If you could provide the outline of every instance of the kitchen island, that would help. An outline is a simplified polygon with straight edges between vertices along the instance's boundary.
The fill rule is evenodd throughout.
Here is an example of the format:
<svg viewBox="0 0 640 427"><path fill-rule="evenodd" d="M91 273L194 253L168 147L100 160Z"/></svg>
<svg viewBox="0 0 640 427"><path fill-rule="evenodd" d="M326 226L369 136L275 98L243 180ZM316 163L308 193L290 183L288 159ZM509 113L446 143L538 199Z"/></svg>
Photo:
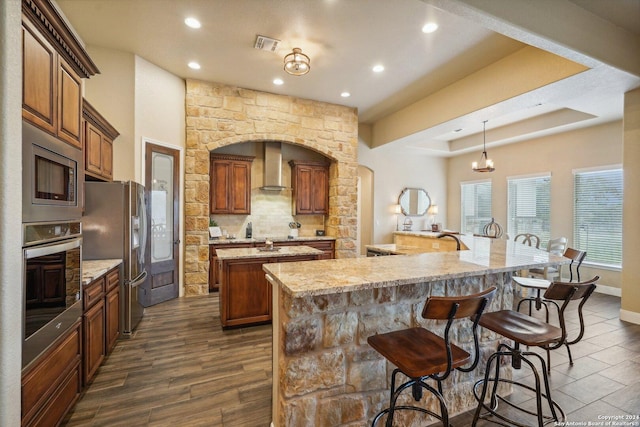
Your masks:
<svg viewBox="0 0 640 427"><path fill-rule="evenodd" d="M323 254L322 250L303 245L289 246L273 246L269 247L254 247L221 249L217 249L217 259L219 264L220 278L220 295L219 299L221 323L224 328L252 325L270 322L272 317L272 288L265 278L262 267L266 263L284 263L298 261L316 260Z"/></svg>
<svg viewBox="0 0 640 427"><path fill-rule="evenodd" d="M367 336L421 325L433 328L436 323L424 321L420 315L425 299L429 296L469 295L495 285L498 289L489 311L512 308L514 291L511 278L515 271L536 267L569 263L567 259L511 241L467 236L459 236L467 250L427 253L410 255L271 264L262 266L273 289L273 423L275 427L359 425L368 425L377 412L388 405L389 375L393 367L367 344ZM445 382L444 396L448 403L450 416L476 407L471 388L480 374L479 368L471 373L456 373ZM454 332L455 340L468 347L473 343L468 326L462 322ZM496 349L498 336L484 332L481 338L481 347L485 356ZM425 425L424 414L409 412L403 416L401 425ZM434 400L426 395L422 402L433 410L439 411Z"/></svg>

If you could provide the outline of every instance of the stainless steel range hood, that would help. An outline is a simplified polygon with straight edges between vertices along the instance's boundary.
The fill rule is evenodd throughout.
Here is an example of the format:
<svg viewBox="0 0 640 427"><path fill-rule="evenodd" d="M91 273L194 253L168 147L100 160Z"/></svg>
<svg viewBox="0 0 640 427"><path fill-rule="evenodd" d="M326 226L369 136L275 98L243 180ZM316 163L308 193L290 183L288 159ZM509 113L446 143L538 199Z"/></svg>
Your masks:
<svg viewBox="0 0 640 427"><path fill-rule="evenodd" d="M259 189L269 191L281 191L287 188L282 184L282 148L280 142L264 142L264 185Z"/></svg>

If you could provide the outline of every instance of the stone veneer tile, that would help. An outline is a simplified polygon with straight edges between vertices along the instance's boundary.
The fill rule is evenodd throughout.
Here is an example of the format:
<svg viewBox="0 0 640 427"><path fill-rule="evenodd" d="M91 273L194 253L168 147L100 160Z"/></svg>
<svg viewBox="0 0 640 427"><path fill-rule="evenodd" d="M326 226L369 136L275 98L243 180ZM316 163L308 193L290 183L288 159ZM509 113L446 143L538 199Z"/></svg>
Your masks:
<svg viewBox="0 0 640 427"><path fill-rule="evenodd" d="M316 318L312 318L296 323L288 323L285 327L283 340L284 339L285 346L284 350L286 355L293 355L315 349L319 342L322 334L322 329L320 319Z"/></svg>
<svg viewBox="0 0 640 427"><path fill-rule="evenodd" d="M326 235L336 237L336 258L354 258L357 250L355 244L357 225L355 192L357 173L357 138L358 126L357 111L353 108L287 96L267 93L220 84L187 79L186 89L185 201L189 205L185 212L185 258L190 261L188 274L183 277L188 296L208 293L208 274L209 264L203 252L207 249L209 200L209 152L218 148L242 142L280 141L308 148L323 154L332 161L330 172L330 210L326 223ZM243 231L244 226L236 224Z"/></svg>
<svg viewBox="0 0 640 427"><path fill-rule="evenodd" d="M316 391L333 387L339 386L345 383L346 376L345 365L345 358L341 349L335 349L326 351L318 355L311 355L289 358L284 369L284 376L281 376L281 385L284 396L289 397L311 393Z"/></svg>
<svg viewBox="0 0 640 427"><path fill-rule="evenodd" d="M325 324L323 334L323 345L325 348L329 348L351 343L354 341L355 333L357 329L358 321L357 313L353 312L340 312L342 313L327 314L325 318Z"/></svg>

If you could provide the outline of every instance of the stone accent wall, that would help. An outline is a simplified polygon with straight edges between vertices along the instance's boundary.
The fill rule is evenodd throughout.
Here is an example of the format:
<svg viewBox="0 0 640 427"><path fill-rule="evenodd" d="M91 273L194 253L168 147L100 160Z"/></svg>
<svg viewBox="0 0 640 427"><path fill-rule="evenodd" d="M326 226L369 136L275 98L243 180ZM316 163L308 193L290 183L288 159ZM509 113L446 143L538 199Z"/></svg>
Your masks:
<svg viewBox="0 0 640 427"><path fill-rule="evenodd" d="M326 223L326 234L336 238L336 258L356 257L357 194L357 110L348 107L245 89L221 84L190 80L186 81L186 144L185 167L185 295L208 294L209 249L208 245L209 191L209 152L215 149L237 143L251 141L280 141L305 147L320 153L331 160L329 188L330 210Z"/></svg>
<svg viewBox="0 0 640 427"><path fill-rule="evenodd" d="M418 326L425 327L442 337L446 322L422 319L421 314L427 296L469 295L496 285L498 292L486 311L495 311L512 307L513 301L512 272L449 280L351 292L318 297L293 298L279 290L278 331L279 345L274 344L275 369L274 374L274 426L279 427L326 427L347 426L352 427L369 425L377 413L389 405L390 376L395 367L368 345L367 338L372 335ZM483 374L487 358L494 352L501 337L484 329L481 338L481 358L477 368L469 373L454 371L442 385L450 416L475 408L477 403L472 392L473 385ZM409 427L422 427L436 420L426 415L413 411L398 411L394 417L394 425ZM452 329L452 340L471 352L474 343L470 320L459 320ZM426 391L420 403L415 403L408 389L398 401L410 405L421 405L436 413L440 413L438 400ZM507 379L509 367L504 366Z"/></svg>

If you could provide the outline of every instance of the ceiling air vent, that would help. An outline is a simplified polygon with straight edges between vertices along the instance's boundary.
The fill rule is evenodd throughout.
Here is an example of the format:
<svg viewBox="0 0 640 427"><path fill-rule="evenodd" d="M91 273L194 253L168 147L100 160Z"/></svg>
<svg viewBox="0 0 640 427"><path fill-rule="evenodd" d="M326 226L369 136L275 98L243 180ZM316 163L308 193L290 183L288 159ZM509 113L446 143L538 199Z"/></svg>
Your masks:
<svg viewBox="0 0 640 427"><path fill-rule="evenodd" d="M271 52L275 52L280 44L280 40L275 39L261 35L257 35L254 47L255 49L267 51Z"/></svg>

